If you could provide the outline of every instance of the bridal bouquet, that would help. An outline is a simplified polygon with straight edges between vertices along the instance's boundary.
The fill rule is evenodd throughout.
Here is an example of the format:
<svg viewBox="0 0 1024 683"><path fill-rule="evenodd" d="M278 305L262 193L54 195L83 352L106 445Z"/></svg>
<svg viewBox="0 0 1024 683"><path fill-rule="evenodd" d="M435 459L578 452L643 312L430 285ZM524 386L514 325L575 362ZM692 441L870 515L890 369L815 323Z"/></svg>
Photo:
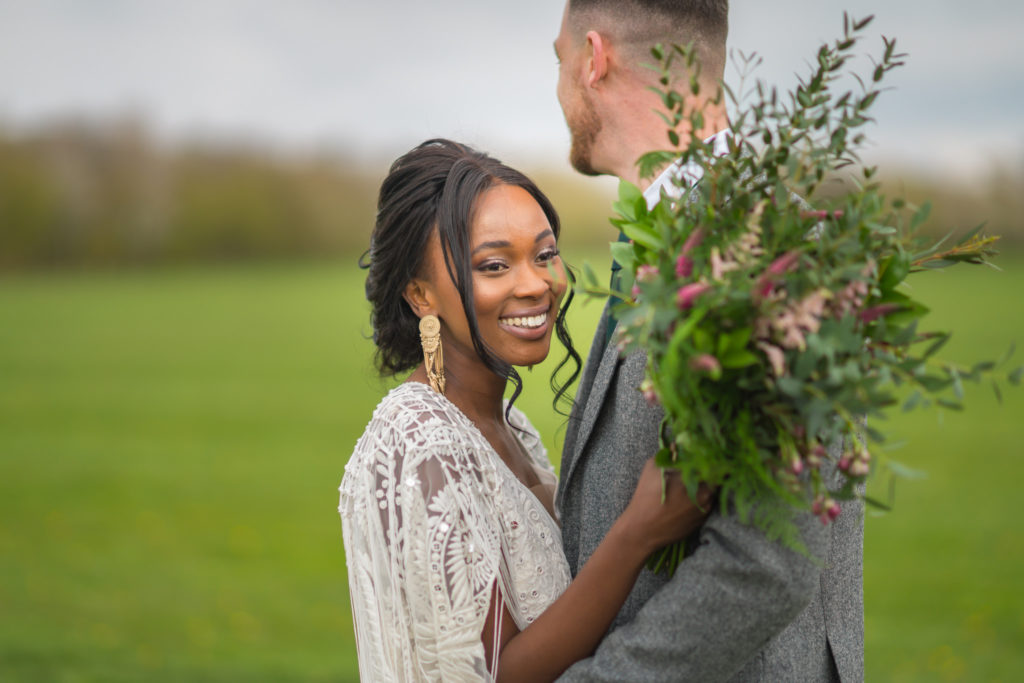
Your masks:
<svg viewBox="0 0 1024 683"><path fill-rule="evenodd" d="M647 374L639 389L665 409L659 465L678 470L692 493L700 481L718 488L721 506L733 506L741 518L795 548L802 547L792 522L793 509L809 508L826 524L840 513L837 500L865 495L859 484L879 466L871 445L884 440L872 419L901 404L907 410L933 402L951 409L962 408L963 382L991 378L1000 363L986 362L963 368L935 357L950 334L920 329L928 310L903 287L911 274L963 263L986 264L995 238L972 232L955 243L923 245L914 233L928 212L883 197L873 179L875 168L860 168L856 188L824 204L815 194L841 167L855 168L864 125L887 72L901 64L893 41L884 39L884 51L855 92L832 92L869 18L855 23L844 17L844 37L819 49L811 75L785 97L759 83L742 99L725 90L737 110L727 155L714 156L710 145L694 139L682 150L675 129L688 121L694 131L704 127L700 111L686 111L683 97L672 87L672 61L687 60L691 93L699 93L694 53L685 46L651 50L659 65L669 140L676 149L644 155L640 162L643 176L668 163L678 163L677 192L667 192L650 211L636 186L621 184L614 223L631 241L612 244L613 256L623 269L624 281L618 289L619 352L647 351ZM684 551L676 545L652 559L652 568L674 570ZM821 474L832 444L843 445L834 465L844 475L828 481ZM584 275L588 291L601 291L589 269ZM1021 367L1008 375L1010 383L1020 383ZM887 505L865 496L867 504Z"/></svg>

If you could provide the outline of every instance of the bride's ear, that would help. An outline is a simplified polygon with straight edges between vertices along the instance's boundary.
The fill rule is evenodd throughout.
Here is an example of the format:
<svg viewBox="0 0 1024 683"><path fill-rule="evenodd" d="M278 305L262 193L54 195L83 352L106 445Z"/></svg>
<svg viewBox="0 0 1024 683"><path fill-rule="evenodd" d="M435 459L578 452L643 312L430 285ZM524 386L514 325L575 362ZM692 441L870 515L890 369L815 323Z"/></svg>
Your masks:
<svg viewBox="0 0 1024 683"><path fill-rule="evenodd" d="M433 297L430 289L429 284L417 278L415 278L408 283L403 291L403 297L406 301L415 315L421 318L426 315L437 313L433 304Z"/></svg>

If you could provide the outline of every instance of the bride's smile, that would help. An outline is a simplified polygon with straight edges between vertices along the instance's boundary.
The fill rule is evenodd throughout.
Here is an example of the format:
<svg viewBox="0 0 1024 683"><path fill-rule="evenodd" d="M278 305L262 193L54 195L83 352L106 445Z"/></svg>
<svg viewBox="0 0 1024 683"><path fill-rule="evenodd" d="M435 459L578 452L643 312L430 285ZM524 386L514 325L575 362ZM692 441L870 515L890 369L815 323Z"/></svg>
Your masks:
<svg viewBox="0 0 1024 683"><path fill-rule="evenodd" d="M499 318L499 325L504 331L526 340L540 339L550 331L549 318L549 308L544 308L538 313L523 312Z"/></svg>

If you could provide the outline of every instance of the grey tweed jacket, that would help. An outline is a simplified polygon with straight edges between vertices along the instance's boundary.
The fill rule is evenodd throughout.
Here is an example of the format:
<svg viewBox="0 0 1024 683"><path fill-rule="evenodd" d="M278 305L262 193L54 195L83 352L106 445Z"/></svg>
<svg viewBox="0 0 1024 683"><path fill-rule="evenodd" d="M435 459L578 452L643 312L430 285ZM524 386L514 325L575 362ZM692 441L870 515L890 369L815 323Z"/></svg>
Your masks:
<svg viewBox="0 0 1024 683"><path fill-rule="evenodd" d="M808 512L796 520L805 543L818 562L769 541L762 533L715 508L700 532L700 544L671 579L644 570L595 655L575 664L558 680L570 682L640 681L863 681L863 599L862 590L863 504L856 501L844 503L839 518L827 528ZM643 377L646 357L641 353L620 360L613 344L603 347L609 319L606 307L588 358L566 434L557 501L560 510L565 553L575 576L630 500L644 462L657 451L662 410L647 403L637 388Z"/></svg>

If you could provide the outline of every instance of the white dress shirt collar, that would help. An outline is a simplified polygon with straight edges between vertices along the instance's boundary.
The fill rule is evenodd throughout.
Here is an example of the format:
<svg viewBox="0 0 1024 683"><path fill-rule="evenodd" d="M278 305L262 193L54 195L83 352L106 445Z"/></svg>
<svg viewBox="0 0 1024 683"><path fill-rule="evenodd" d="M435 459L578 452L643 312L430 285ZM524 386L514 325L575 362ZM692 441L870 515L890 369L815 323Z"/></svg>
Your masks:
<svg viewBox="0 0 1024 683"><path fill-rule="evenodd" d="M681 177L685 179L687 187L692 187L703 175L703 169L693 162L689 162L684 165L677 161L666 168L643 193L649 209L651 209L660 201L661 191L664 187L666 195L677 200L682 193L682 188L671 181L676 177ZM732 134L730 129L723 129L703 141L714 146L712 153L716 156L724 156L728 151L728 139Z"/></svg>

